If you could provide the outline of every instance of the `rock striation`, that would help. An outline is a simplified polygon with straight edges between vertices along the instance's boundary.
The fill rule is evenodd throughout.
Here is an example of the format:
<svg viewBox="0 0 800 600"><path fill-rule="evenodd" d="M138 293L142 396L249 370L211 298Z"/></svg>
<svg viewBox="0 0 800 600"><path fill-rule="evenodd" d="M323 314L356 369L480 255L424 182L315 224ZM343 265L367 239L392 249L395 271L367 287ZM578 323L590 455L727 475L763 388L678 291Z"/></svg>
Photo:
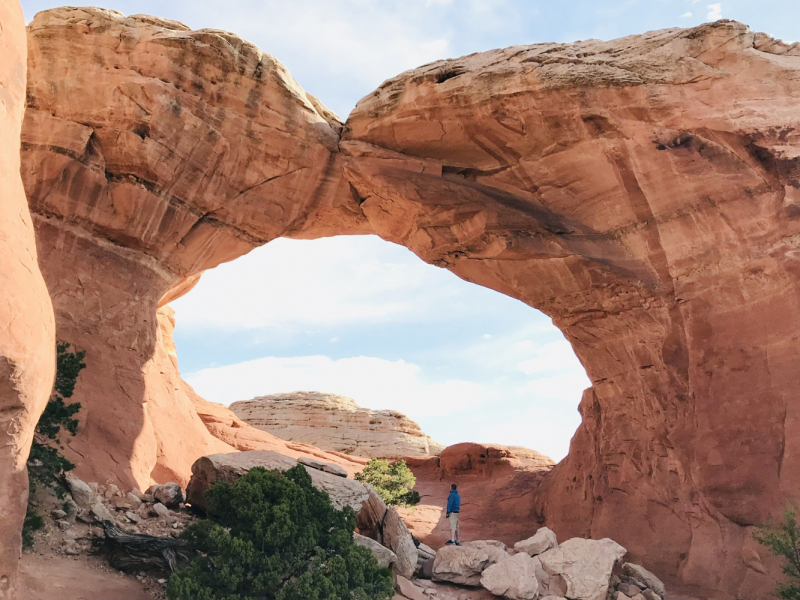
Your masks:
<svg viewBox="0 0 800 600"><path fill-rule="evenodd" d="M284 440L302 442L319 448L363 457L396 459L408 456L425 455L438 455L445 446L436 442L422 431L418 424L399 412L388 410L373 411L358 406L353 399L339 395L316 392L295 392L287 394L273 394L231 404L229 409L244 422Z"/></svg>
<svg viewBox="0 0 800 600"><path fill-rule="evenodd" d="M749 529L800 493L800 392L798 343L800 224L800 45L788 46L731 21L649 33L620 40L522 46L433 63L391 79L359 103L345 125L299 87L279 62L233 34L211 30L193 31L173 21L88 8L61 8L38 14L29 27L28 83L21 170L35 224L41 269L53 298L59 336L89 353L76 393L83 405L81 429L70 445L85 479L147 484L186 478L191 459L266 436L189 393L159 336L157 307L188 291L202 272L279 236L309 237L370 232L411 249L422 259L545 311L570 341L593 383L581 401L582 422L567 457L545 479L526 508L533 525L540 518L561 537L612 537L648 569L723 596L760 597L770 592L774 582L753 548ZM11 273L15 284L29 276Z"/></svg>
<svg viewBox="0 0 800 600"><path fill-rule="evenodd" d="M21 551L21 529L26 512L28 485L26 466L35 426L51 392L55 368L55 325L51 300L38 266L33 226L20 175L20 134L25 106L26 73L25 68L26 38L22 11L17 0L0 0L0 147L0 297L0 600L15 598L18 585L18 562Z"/></svg>

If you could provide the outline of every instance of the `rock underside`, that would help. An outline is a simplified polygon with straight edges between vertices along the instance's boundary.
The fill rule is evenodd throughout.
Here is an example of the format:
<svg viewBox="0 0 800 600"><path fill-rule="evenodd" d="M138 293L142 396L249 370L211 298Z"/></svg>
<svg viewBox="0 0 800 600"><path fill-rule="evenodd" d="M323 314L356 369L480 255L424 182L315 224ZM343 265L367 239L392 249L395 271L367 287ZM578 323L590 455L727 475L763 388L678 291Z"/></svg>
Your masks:
<svg viewBox="0 0 800 600"><path fill-rule="evenodd" d="M235 402L228 408L243 421L256 428L267 432L283 440L301 442L326 450L336 451L361 457L394 459L419 455L438 455L444 447L432 439L422 431L418 424L399 412L388 410L370 410L358 406L353 399L334 394L315 392L295 392L257 397L251 400Z"/></svg>
<svg viewBox="0 0 800 600"><path fill-rule="evenodd" d="M35 227L39 266L51 295L59 337L88 352L76 393L83 406L80 431L67 450L85 480L112 478L125 488L172 480L184 484L196 457L242 449L282 449L296 457L306 453L353 470L356 460L282 441L247 426L226 409L204 402L181 380L169 341L170 314L157 308L191 289L202 272L276 238L375 233L470 281L522 300L548 314L569 340L593 383L580 402L583 420L566 457L532 493L530 511L562 537L614 538L650 570L684 583L736 597L759 597L771 590L777 565L759 557L750 529L800 493L800 431L798 326L800 322L800 45L788 46L729 20L602 42L521 46L432 63L389 80L359 103L344 127L318 100L305 93L278 61L232 33L190 29L177 22L90 8L62 8L41 13L29 24L27 106L22 131L22 177ZM16 1L0 0L4 62L0 68L0 115L1 243L12 240L0 273L4 292L0 315L15 314L0 341L0 378L16 424L3 444L2 527L17 532L25 487L23 466L34 420L46 400L52 369L52 327L48 297L37 275L27 214L15 174L24 70L22 20ZM18 544L14 533L0 550L0 578L13 573Z"/></svg>

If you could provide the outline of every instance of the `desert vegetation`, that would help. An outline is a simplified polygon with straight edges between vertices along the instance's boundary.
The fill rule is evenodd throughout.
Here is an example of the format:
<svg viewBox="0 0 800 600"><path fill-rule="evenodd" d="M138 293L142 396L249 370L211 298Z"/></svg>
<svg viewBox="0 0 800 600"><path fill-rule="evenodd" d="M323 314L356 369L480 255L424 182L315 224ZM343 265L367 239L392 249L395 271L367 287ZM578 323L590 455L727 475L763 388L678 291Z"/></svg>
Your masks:
<svg viewBox="0 0 800 600"><path fill-rule="evenodd" d="M420 502L420 494L413 490L417 480L403 459L392 463L386 460L376 459L371 459L361 473L356 474L355 479L363 483L370 484L381 497L386 504L407 507L414 506Z"/></svg>

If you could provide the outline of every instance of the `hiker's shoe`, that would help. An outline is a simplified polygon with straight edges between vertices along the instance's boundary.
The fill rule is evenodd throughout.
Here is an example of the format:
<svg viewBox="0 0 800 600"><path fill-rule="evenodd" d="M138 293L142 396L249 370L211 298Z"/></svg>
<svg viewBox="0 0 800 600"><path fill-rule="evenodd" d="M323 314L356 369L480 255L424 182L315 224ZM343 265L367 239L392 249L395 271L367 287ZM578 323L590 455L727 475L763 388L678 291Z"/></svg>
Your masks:
<svg viewBox="0 0 800 600"><path fill-rule="evenodd" d="M461 546L461 545L460 541L455 541L455 543L454 541L455 545L460 546Z"/></svg>
<svg viewBox="0 0 800 600"><path fill-rule="evenodd" d="M458 543L452 540L448 540L446 543L446 545L453 545Z"/></svg>

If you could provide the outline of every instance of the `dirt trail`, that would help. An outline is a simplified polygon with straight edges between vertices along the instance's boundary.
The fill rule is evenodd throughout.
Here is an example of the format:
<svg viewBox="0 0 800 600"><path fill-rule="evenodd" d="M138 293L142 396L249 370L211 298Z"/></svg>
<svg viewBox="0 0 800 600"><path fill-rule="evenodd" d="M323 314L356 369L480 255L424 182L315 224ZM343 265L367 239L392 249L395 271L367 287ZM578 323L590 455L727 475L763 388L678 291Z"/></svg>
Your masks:
<svg viewBox="0 0 800 600"><path fill-rule="evenodd" d="M21 600L153 600L151 596L136 578L116 572L104 570L88 561L86 557L72 558L54 556L26 555L21 558L20 579Z"/></svg>

